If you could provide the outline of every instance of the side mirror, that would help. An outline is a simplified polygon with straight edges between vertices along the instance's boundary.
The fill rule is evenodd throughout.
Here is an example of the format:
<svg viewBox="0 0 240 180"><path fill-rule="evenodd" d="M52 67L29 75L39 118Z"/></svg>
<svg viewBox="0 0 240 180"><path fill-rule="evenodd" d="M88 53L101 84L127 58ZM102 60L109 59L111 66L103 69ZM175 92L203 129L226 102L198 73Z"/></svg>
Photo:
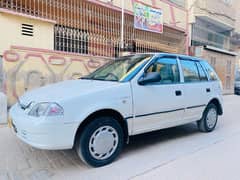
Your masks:
<svg viewBox="0 0 240 180"><path fill-rule="evenodd" d="M144 76L139 79L138 82L139 85L145 85L147 84L161 81L161 77L159 72L151 72L149 73L145 73Z"/></svg>

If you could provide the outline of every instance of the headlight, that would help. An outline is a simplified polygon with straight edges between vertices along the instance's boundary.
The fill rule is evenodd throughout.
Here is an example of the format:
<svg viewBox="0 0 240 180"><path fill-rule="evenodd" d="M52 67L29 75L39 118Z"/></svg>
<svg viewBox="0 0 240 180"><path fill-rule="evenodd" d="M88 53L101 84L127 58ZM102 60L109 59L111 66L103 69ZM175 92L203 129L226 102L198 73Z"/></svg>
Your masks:
<svg viewBox="0 0 240 180"><path fill-rule="evenodd" d="M33 106L33 107L28 114L28 115L36 117L45 116L54 116L63 115L64 112L62 107L56 103L51 103L45 102L47 103L39 103Z"/></svg>

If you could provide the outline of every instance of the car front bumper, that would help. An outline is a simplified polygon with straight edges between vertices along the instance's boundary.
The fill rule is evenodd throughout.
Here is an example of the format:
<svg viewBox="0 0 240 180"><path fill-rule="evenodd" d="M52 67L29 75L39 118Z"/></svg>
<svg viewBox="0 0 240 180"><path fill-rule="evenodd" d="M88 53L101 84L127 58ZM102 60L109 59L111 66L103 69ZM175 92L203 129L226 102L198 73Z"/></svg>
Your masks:
<svg viewBox="0 0 240 180"><path fill-rule="evenodd" d="M27 144L33 147L40 149L52 150L69 149L73 148L75 133L78 125L75 123L64 123L64 117L59 116L53 117L32 117L28 115L21 108L17 103L10 110L10 123L12 124L12 128L15 133L17 137Z"/></svg>

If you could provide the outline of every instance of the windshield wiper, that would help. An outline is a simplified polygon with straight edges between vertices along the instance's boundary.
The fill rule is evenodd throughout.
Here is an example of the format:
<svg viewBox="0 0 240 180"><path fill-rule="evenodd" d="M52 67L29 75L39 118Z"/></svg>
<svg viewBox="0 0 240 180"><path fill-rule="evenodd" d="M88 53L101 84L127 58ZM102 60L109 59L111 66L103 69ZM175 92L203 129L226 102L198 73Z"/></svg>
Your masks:
<svg viewBox="0 0 240 180"><path fill-rule="evenodd" d="M91 77L81 77L77 79L90 79L90 80L94 78Z"/></svg>
<svg viewBox="0 0 240 180"><path fill-rule="evenodd" d="M92 80L103 81L108 81L119 82L116 80L111 80L99 78L91 77L82 77L78 79L88 80Z"/></svg>

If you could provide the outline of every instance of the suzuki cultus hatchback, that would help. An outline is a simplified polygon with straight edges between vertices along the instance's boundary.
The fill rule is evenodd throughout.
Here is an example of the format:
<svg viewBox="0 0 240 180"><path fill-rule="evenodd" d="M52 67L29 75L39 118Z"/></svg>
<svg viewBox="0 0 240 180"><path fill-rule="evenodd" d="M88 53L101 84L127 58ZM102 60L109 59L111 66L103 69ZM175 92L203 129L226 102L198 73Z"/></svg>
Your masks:
<svg viewBox="0 0 240 180"><path fill-rule="evenodd" d="M75 148L80 158L87 164L96 167L102 166L111 163L119 154L130 136L185 124L192 122L196 122L200 131L205 132L212 132L217 124L218 116L223 114L221 84L216 74L211 66L204 60L192 57L180 55L160 53L153 53L151 54L139 54L122 57L108 63L89 75L78 80L70 80L50 85L25 93L19 100L10 110L10 116L12 120L12 126L17 136L26 143L36 148L52 150L68 149Z"/></svg>

